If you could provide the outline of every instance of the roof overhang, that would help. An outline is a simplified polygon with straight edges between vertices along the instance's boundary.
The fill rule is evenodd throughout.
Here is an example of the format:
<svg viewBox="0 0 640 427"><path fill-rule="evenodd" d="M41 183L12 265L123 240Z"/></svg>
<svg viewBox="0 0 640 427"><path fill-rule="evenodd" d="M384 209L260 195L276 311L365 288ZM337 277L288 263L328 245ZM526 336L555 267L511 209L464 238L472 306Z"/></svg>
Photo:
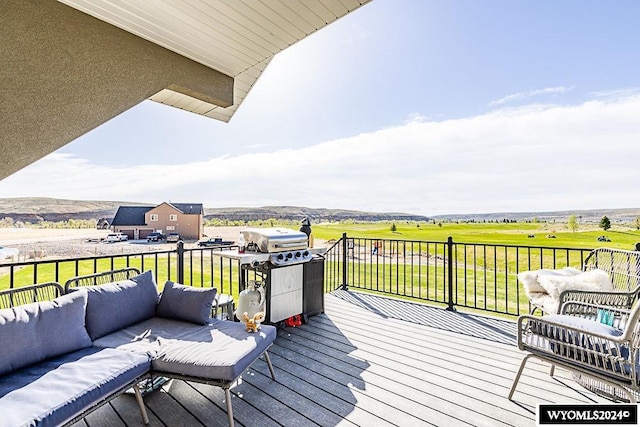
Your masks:
<svg viewBox="0 0 640 427"><path fill-rule="evenodd" d="M371 0L94 0L4 0L0 23L0 87L3 116L0 122L0 180L34 162L141 102L148 99L225 122L229 121L275 54L356 9Z"/></svg>
<svg viewBox="0 0 640 427"><path fill-rule="evenodd" d="M228 122L241 104L274 55L363 5L371 0L254 0L248 1L226 0L156 0L152 2L134 1L106 2L102 0L59 0L59 1L124 30L234 78L233 101L232 106L222 106L167 88L151 96L151 100L219 120Z"/></svg>

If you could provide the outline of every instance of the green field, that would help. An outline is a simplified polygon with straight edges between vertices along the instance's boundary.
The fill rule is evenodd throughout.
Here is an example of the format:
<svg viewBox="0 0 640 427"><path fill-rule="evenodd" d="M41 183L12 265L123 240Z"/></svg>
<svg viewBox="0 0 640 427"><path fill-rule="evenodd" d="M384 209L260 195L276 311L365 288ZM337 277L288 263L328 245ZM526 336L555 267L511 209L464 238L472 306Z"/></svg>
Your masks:
<svg viewBox="0 0 640 427"><path fill-rule="evenodd" d="M611 229L605 232L594 224L583 225L575 232L568 231L565 223L444 223L440 226L432 223L395 223L397 228L396 232L391 232L391 223L374 223L356 224L341 223L337 224L318 224L313 226L313 235L322 240L339 239L345 231L349 237L445 242L450 235L456 243L471 243L547 247L560 247L592 249L598 247L608 247L633 250L636 242L640 242L640 231L630 227L614 225ZM612 242L600 242L596 239L600 236L607 236ZM551 234L556 238L546 238ZM529 234L536 237L529 238Z"/></svg>
<svg viewBox="0 0 640 427"><path fill-rule="evenodd" d="M342 245L336 246L326 258L325 281L327 291L342 285L343 271L346 267L349 287L423 301L447 302L447 237L453 237L453 294L456 305L514 315L529 311L528 300L517 283L517 272L541 268L581 267L588 250L602 246L632 250L640 239L640 230L617 225L605 232L594 224L582 225L577 232L568 231L565 224L554 223L419 223L396 223L396 232L391 232L391 223L361 223L313 224L313 235L319 240L339 240L345 232L351 238L345 265ZM153 269L160 287L167 280L177 280L177 256L165 254L138 256L123 256L98 260L64 261L57 264L49 261L14 268L12 281L9 267L0 268L0 289L50 281L64 282L73 276L120 268L128 264L144 270ZM237 266L223 262L220 258L194 252L192 257L186 257L184 283L196 286L216 286L221 293L230 293L237 297L239 272ZM377 255L372 255L373 244L378 241L385 242ZM611 242L598 242L598 236L606 236Z"/></svg>
<svg viewBox="0 0 640 427"><path fill-rule="evenodd" d="M54 281L64 285L67 280L75 276L91 274L96 271L100 272L119 269L127 267L135 267L142 271L153 270L158 284L161 291L167 280L177 281L177 256L164 253L156 257L152 254L129 256L119 256L94 260L90 259L78 261L42 261L37 264L31 264L14 268L13 279L9 267L0 268L0 290L27 285ZM184 282L197 287L216 287L220 293L229 293L237 297L238 291L238 271L237 264L222 260L218 257L211 257L205 251L201 257L199 252L195 252L192 257L185 257L184 274Z"/></svg>
<svg viewBox="0 0 640 427"><path fill-rule="evenodd" d="M626 227L615 227L606 232L593 225L574 232L567 231L565 224L532 223L482 223L462 224L444 223L440 226L436 224L396 223L396 232L391 232L391 223L371 223L367 224L346 224L314 225L313 234L323 240L339 239L345 231L353 243L346 259L347 281L350 288L397 295L403 298L441 302L447 301L447 238L451 236L456 244L453 248L453 297L457 305L515 315L529 312L528 299L520 287L516 276L518 272L542 268L561 268L567 266L580 268L589 250L599 247L608 247L632 250L640 239L640 232ZM333 249L339 256L326 258L329 268L340 273L330 280L333 287L342 283L341 273L345 263L340 245ZM385 241L380 255L372 256L373 244L378 239ZM598 242L598 236L607 236L611 242Z"/></svg>

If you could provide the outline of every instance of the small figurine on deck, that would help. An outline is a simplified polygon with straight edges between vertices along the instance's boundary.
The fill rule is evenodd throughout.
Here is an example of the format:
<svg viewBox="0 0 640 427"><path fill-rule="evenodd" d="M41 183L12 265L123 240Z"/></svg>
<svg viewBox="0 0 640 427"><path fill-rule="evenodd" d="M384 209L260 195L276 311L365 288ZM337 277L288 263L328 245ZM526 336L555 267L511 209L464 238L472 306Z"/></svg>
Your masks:
<svg viewBox="0 0 640 427"><path fill-rule="evenodd" d="M254 315L253 318L249 318L248 313L244 311L242 321L246 324L246 328L247 332L256 332L261 328L260 324L265 318L265 312L259 312Z"/></svg>

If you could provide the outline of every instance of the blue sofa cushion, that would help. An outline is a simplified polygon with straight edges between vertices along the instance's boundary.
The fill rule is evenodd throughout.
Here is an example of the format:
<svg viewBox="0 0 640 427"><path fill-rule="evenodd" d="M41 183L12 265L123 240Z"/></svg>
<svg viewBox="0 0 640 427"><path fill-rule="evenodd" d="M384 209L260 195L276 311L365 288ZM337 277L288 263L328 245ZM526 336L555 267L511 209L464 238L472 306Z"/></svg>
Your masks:
<svg viewBox="0 0 640 427"><path fill-rule="evenodd" d="M241 375L274 341L278 333L274 326L265 325L256 333L247 332L244 323L216 320L212 320L210 324L199 327L194 327L178 340L167 340L161 343L159 356L152 361L152 366L154 371L183 375L207 379L233 381Z"/></svg>
<svg viewBox="0 0 640 427"><path fill-rule="evenodd" d="M36 364L0 378L0 426L59 426L73 419L75 415L86 410L108 396L123 389L126 385L150 371L150 360L148 356L120 350L89 347L84 349Z"/></svg>
<svg viewBox="0 0 640 427"><path fill-rule="evenodd" d="M157 308L156 315L162 317L179 320L183 320L201 325L206 324L209 320L211 313L212 304L216 294L216 288L196 288L175 283L171 281L167 281L165 285Z"/></svg>
<svg viewBox="0 0 640 427"><path fill-rule="evenodd" d="M88 294L86 321L86 328L92 340L96 339L112 332L155 316L158 299L158 293L152 271L148 271L131 279L102 285L86 287Z"/></svg>
<svg viewBox="0 0 640 427"><path fill-rule="evenodd" d="M51 301L44 301L0 310L0 375L49 358L90 346L91 340L85 328L85 314L87 302L87 291L81 291L61 296Z"/></svg>
<svg viewBox="0 0 640 427"><path fill-rule="evenodd" d="M276 340L277 332L275 327L262 324L262 329L256 333L247 332L243 323L211 319L207 325L197 326L188 322L156 317L112 333L95 341L92 345L131 351L145 355L149 354L153 356L152 369L161 373L187 375L206 379L231 381L235 379L265 351Z"/></svg>
<svg viewBox="0 0 640 427"><path fill-rule="evenodd" d="M622 331L613 327L594 320L576 316L555 314L544 316L543 319L564 325L568 327L576 328L590 334L596 333L610 336L614 338L622 335ZM551 327L543 327L538 333L557 340L576 344L581 343L580 345L587 346L589 345L586 335L576 332L569 332L565 334L563 328L561 333L557 328Z"/></svg>
<svg viewBox="0 0 640 427"><path fill-rule="evenodd" d="M630 353L627 348L606 339L592 337L591 334L599 334L614 339L624 334L621 330L594 320L575 316L558 314L545 316L542 319L558 323L567 327L575 328L580 331L569 331L565 329L536 323L532 331L550 339L550 349L555 353L563 357L582 361L599 368L604 367L608 370L619 372L625 370L628 374L632 366L616 361L612 367L611 359L605 356L601 356L597 353L614 356L619 356L626 359Z"/></svg>

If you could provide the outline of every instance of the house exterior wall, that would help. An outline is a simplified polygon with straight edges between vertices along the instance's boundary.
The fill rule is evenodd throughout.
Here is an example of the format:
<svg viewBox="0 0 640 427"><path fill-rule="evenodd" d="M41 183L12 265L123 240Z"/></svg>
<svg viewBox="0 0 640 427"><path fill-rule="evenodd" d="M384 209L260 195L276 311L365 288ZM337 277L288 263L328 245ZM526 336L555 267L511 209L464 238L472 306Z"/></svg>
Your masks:
<svg viewBox="0 0 640 427"><path fill-rule="evenodd" d="M178 232L183 239L198 239L202 236L203 230L203 216L200 214L185 214L169 204L163 203L158 206L149 210L145 215L145 221L147 226L166 235L172 232Z"/></svg>

